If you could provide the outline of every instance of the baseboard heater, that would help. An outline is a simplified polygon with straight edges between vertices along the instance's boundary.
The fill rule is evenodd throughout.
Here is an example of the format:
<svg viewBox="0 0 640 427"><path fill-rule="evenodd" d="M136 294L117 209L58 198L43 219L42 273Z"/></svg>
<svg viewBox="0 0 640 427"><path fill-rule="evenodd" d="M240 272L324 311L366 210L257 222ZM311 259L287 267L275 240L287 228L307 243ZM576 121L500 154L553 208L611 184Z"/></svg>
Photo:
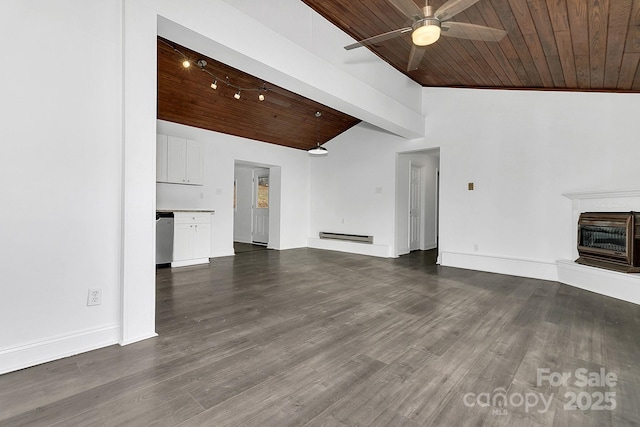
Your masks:
<svg viewBox="0 0 640 427"><path fill-rule="evenodd" d="M319 239L327 239L340 240L361 243L366 243L373 244L373 236L360 235L350 234L337 233L325 232L319 232Z"/></svg>

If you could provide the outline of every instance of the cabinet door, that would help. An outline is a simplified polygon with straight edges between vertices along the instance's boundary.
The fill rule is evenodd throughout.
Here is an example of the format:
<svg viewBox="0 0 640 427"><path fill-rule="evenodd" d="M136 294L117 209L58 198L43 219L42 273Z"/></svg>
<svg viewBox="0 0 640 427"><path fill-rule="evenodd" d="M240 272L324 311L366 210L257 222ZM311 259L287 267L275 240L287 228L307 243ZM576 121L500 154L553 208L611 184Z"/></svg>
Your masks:
<svg viewBox="0 0 640 427"><path fill-rule="evenodd" d="M210 245L211 241L210 224L208 223L197 223L194 227L194 239L193 254L193 258L210 258Z"/></svg>
<svg viewBox="0 0 640 427"><path fill-rule="evenodd" d="M185 179L187 184L198 185L203 185L204 180L203 177L203 143L201 142L191 140L187 140L186 145Z"/></svg>
<svg viewBox="0 0 640 427"><path fill-rule="evenodd" d="M157 134L156 145L156 182L167 182L168 178L167 174L168 172L168 139L166 135Z"/></svg>
<svg viewBox="0 0 640 427"><path fill-rule="evenodd" d="M185 173L186 159L186 139L168 136L168 170L167 172L168 182L175 183L179 183L183 184L186 183Z"/></svg>
<svg viewBox="0 0 640 427"><path fill-rule="evenodd" d="M182 223L184 224L176 223L174 227L174 238L173 261L179 261L193 259L194 235L194 224Z"/></svg>

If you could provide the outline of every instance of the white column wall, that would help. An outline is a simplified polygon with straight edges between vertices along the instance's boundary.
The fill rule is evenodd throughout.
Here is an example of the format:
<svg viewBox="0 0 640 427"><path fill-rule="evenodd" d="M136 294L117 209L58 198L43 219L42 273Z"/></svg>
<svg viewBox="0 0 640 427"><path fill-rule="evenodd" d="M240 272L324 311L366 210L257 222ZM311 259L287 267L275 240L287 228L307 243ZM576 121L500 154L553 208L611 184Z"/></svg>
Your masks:
<svg viewBox="0 0 640 427"><path fill-rule="evenodd" d="M0 77L2 83L0 134L3 139L0 160L0 262L2 269L0 309L0 374L9 371L114 343L120 339L122 163L122 10L120 2L61 0L56 2L3 0L0 16L0 35L5 42ZM87 307L88 288L101 288L102 305Z"/></svg>

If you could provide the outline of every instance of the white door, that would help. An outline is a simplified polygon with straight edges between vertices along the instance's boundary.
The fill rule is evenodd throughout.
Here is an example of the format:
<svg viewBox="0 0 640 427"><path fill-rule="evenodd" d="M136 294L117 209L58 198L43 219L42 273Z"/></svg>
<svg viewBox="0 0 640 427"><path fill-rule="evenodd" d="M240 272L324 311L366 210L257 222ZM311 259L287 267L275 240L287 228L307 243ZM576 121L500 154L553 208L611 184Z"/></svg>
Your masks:
<svg viewBox="0 0 640 427"><path fill-rule="evenodd" d="M268 244L269 238L269 177L268 173L255 171L254 174L254 190L252 230L252 242L265 245Z"/></svg>
<svg viewBox="0 0 640 427"><path fill-rule="evenodd" d="M421 196L422 192L422 174L421 167L413 164L411 165L410 186L410 196L409 219L409 248L411 251L421 249L421 234L422 212L421 213L422 200Z"/></svg>

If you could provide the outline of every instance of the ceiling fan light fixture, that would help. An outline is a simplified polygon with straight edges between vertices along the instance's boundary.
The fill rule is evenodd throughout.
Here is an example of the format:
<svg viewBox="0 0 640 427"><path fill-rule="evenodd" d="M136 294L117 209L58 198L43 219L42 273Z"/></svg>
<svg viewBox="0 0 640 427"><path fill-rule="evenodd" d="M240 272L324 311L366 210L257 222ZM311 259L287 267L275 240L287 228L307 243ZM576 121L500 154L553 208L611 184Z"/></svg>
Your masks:
<svg viewBox="0 0 640 427"><path fill-rule="evenodd" d="M425 46L433 44L440 38L441 32L440 22L436 19L425 19L420 21L413 26L412 39L413 43L418 46Z"/></svg>

